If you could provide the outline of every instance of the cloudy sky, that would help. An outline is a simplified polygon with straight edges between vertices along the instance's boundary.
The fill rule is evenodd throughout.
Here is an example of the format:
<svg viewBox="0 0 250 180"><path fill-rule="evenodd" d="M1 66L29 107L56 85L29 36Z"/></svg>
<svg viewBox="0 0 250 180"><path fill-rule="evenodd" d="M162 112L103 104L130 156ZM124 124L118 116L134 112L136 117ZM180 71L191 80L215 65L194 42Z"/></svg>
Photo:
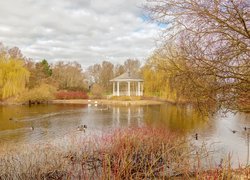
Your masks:
<svg viewBox="0 0 250 180"><path fill-rule="evenodd" d="M137 58L141 60L145 59L152 51L156 45L156 41L159 30L159 26L144 20L142 8L142 0L0 0L0 41L6 46L11 47L16 46L20 48L25 56L38 60L45 58L51 62L59 60L74 60L80 62L84 67L95 63L99 63L103 60L109 60L115 63L121 63L128 58Z"/></svg>

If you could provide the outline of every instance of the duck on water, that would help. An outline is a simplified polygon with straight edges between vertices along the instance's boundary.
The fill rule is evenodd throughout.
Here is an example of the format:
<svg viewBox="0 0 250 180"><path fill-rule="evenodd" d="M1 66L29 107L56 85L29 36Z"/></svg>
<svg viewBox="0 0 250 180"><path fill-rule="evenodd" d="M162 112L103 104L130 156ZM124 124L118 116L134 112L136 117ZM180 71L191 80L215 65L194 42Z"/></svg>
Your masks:
<svg viewBox="0 0 250 180"><path fill-rule="evenodd" d="M83 131L84 133L87 128L87 126L85 125L81 125L77 127L78 132L79 131Z"/></svg>

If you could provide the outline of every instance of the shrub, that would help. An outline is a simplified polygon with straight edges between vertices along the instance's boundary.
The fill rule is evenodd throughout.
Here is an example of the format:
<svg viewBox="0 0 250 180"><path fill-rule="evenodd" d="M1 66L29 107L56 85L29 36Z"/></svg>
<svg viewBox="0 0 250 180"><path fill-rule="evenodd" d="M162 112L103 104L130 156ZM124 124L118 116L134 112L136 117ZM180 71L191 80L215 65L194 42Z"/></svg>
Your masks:
<svg viewBox="0 0 250 180"><path fill-rule="evenodd" d="M173 179L177 178L182 179L188 179L196 177L196 179L249 179L249 168L240 168L235 172L227 161L219 167L207 169L202 169L201 160L208 156L208 152L204 152L203 148L193 149L185 138L163 129L143 127L144 128L129 128L115 131L100 137L78 136L74 133L68 135L57 142L31 146L19 146L14 149L7 149L3 146L0 150L0 179Z"/></svg>
<svg viewBox="0 0 250 180"><path fill-rule="evenodd" d="M76 91L60 91L55 94L56 99L88 99L88 95L84 92Z"/></svg>
<svg viewBox="0 0 250 180"><path fill-rule="evenodd" d="M23 103L30 102L41 102L48 101L54 99L54 94L56 90L56 88L54 86L46 84L41 84L41 85L30 90L25 91L25 92L18 97L18 101Z"/></svg>
<svg viewBox="0 0 250 180"><path fill-rule="evenodd" d="M102 98L103 96L104 91L103 87L97 84L93 84L91 88L91 94L94 99Z"/></svg>

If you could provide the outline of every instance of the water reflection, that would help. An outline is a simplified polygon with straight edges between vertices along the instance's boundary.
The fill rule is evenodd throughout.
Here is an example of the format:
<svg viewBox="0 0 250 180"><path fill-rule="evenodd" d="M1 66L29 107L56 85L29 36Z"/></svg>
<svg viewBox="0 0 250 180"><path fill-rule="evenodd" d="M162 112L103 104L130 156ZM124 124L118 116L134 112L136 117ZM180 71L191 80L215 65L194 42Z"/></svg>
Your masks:
<svg viewBox="0 0 250 180"><path fill-rule="evenodd" d="M35 141L42 140L47 137L52 138L56 131L63 133L63 129L60 128L66 124L70 127L72 123L69 121L73 114L74 116L79 118L81 114L85 107L86 106L80 105L67 106L63 105L43 105L39 106L34 106L30 107L26 106L0 106L0 143L6 143L27 142L31 142ZM46 131L51 131L51 133L47 133ZM30 129L34 126L34 130Z"/></svg>
<svg viewBox="0 0 250 180"><path fill-rule="evenodd" d="M144 124L143 121L143 111L144 113L143 107L138 106L132 107L121 107L117 106L119 107L111 107L112 109L112 126L115 127L128 127L133 126L140 127Z"/></svg>
<svg viewBox="0 0 250 180"><path fill-rule="evenodd" d="M226 157L230 152L231 156L231 160L234 166L242 165L242 164L246 165L248 159L247 155L249 152L249 146L247 133L244 129L245 125L247 128L250 124L249 119L250 121L250 114L238 113L239 114L228 113L222 117L222 114L219 114L209 121L209 123L204 131L198 130L202 136L201 141L205 141L209 144L215 144L212 148L219 152L216 157Z"/></svg>
<svg viewBox="0 0 250 180"><path fill-rule="evenodd" d="M196 111L189 106L176 106L168 104L163 104L165 105L157 106L149 106L145 108L144 117L145 123L146 123L153 126L163 126L173 131L178 131L187 132L192 131L197 129L201 129L205 128L207 120L207 118L203 116L200 112Z"/></svg>
<svg viewBox="0 0 250 180"><path fill-rule="evenodd" d="M88 127L86 133L93 132L101 133L117 128L131 127L133 126L140 127L145 125L157 127L164 127L172 131L180 131L184 133L198 144L204 141L208 144L215 144L213 148L219 151L217 160L218 159L230 152L233 154L233 161L246 163L249 158L249 144L250 122L249 114L239 113L237 115L228 113L224 118L218 115L208 119L202 116L202 114L196 111L189 106L176 106L167 104L150 106L109 106L96 104L98 105L45 105L28 107L26 106L14 106L8 107L4 106L0 106L0 144L7 144L22 143L26 142L31 143L41 141L45 141L62 137L67 134L78 134L83 133L76 130L78 126L86 124ZM195 139L196 132L198 135L198 140ZM30 129L33 125L34 130Z"/></svg>

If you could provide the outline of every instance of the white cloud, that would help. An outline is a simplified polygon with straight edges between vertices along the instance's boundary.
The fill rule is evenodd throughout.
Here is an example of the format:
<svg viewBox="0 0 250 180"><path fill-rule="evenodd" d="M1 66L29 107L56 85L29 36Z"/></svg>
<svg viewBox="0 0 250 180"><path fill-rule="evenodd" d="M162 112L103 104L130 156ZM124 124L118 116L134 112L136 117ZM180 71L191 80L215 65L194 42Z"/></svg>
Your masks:
<svg viewBox="0 0 250 180"><path fill-rule="evenodd" d="M45 58L51 62L58 60L75 60L85 66L95 63L99 63L104 59L122 63L127 58L146 58L155 46L154 40L158 33L159 29L157 25L146 22L140 17L142 13L141 4L141 0L72 0L44 0L40 1L34 0L9 0L0 2L0 40L9 47L16 46L20 48L25 56L38 60Z"/></svg>

